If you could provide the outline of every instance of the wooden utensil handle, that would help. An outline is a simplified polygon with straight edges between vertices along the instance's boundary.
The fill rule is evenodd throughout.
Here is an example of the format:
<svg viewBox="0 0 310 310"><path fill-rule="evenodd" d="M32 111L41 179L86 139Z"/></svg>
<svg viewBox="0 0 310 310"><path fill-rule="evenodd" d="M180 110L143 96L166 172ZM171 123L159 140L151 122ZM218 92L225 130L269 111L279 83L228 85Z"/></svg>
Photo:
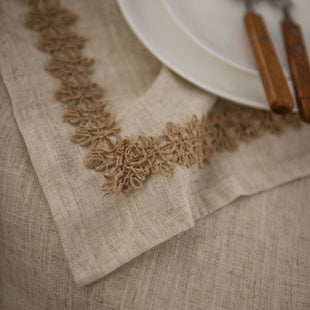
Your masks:
<svg viewBox="0 0 310 310"><path fill-rule="evenodd" d="M253 12L247 12L244 18L246 27L258 68L263 84L268 101L272 111L276 113L283 114L289 113L293 108L294 104L294 100L285 77L276 53L263 19L261 15Z"/></svg>
<svg viewBox="0 0 310 310"><path fill-rule="evenodd" d="M284 38L288 61L290 69L294 87L296 99L298 106L300 116L303 121L310 123L310 70L307 52L302 33L300 26L294 22L290 22L284 21L282 24L282 29Z"/></svg>

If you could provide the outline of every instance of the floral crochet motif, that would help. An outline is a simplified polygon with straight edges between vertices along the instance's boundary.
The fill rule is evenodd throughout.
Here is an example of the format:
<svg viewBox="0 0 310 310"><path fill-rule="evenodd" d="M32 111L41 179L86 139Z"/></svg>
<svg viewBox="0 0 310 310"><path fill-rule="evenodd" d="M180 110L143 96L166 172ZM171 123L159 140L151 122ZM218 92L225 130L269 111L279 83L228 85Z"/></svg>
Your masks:
<svg viewBox="0 0 310 310"><path fill-rule="evenodd" d="M58 1L38 0L25 0L31 7L25 22L26 26L40 33L38 44L38 48L45 52L49 53L51 57L45 68L61 81L60 87L55 93L55 98L67 106L62 120L76 126L75 132L71 138L72 141L90 149L86 162L86 167L102 172L105 179L102 190L110 192L119 192L127 194L131 190L140 189L149 175L160 173L167 177L171 176L175 165L179 165L189 168L195 165L202 167L204 162L209 162L215 151L232 151L236 149L239 141L247 141L252 138L261 136L264 131L275 133L280 133L287 124L297 128L302 126L298 116L293 114L281 116L268 112L238 106L226 103L223 111L213 110L199 119L194 114L188 123L183 126L179 124L168 122L161 134L156 137L152 136L138 136L135 140L120 136L121 130L116 123L116 117L105 111L108 101L102 99L102 88L91 80L93 60L85 57L81 54L85 39L71 32L69 27L75 20L75 16L60 7Z"/></svg>

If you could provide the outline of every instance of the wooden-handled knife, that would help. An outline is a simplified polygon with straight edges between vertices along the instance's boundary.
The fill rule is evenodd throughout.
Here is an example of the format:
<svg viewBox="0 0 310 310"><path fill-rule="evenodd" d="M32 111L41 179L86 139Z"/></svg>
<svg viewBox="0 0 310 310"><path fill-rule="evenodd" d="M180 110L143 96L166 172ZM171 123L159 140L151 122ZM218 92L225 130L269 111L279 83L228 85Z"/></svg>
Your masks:
<svg viewBox="0 0 310 310"><path fill-rule="evenodd" d="M300 25L293 21L290 11L292 4L291 0L268 0L278 7L282 9L283 13L282 30L285 43L286 52L294 87L295 95L298 107L300 118L304 121L310 123L310 67L306 47Z"/></svg>
<svg viewBox="0 0 310 310"><path fill-rule="evenodd" d="M244 17L244 20L248 35L260 75L271 110L276 113L285 114L292 111L294 104L294 100L281 66L274 47L262 16L254 12L252 0L244 0L246 5L247 11Z"/></svg>

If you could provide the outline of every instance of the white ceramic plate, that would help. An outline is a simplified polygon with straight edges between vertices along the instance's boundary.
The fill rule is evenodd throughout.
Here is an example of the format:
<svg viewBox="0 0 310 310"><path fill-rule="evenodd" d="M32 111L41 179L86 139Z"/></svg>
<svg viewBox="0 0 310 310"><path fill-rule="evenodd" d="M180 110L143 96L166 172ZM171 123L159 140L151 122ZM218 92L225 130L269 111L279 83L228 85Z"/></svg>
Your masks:
<svg viewBox="0 0 310 310"><path fill-rule="evenodd" d="M243 21L243 16L245 12L244 0L163 0L167 8L171 15L179 25L193 40L215 56L232 65L252 73L257 74L256 66L248 40ZM256 12L261 13L264 18L286 76L289 76L289 68L286 59L280 24L282 17L282 12L265 1L257 1L254 6ZM295 5L291 9L292 15L302 26L306 41L310 43L310 24L309 20L310 8L310 0L294 0Z"/></svg>
<svg viewBox="0 0 310 310"><path fill-rule="evenodd" d="M258 75L252 74L228 65L198 45L185 34L170 16L162 1L156 0L118 0L119 5L130 26L146 47L162 62L174 71L189 81L205 90L232 101L253 107L264 109L269 109L261 81Z"/></svg>

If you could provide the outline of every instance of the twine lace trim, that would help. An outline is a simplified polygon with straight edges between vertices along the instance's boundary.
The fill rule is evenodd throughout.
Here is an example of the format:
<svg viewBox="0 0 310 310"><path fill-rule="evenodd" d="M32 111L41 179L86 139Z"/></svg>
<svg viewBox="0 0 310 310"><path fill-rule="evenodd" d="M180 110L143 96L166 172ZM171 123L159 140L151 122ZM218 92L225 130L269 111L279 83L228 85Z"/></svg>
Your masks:
<svg viewBox="0 0 310 310"><path fill-rule="evenodd" d="M91 80L93 60L85 57L81 54L85 39L71 32L69 27L76 19L74 15L59 6L58 1L38 0L25 0L31 7L25 22L27 27L39 32L38 48L52 55L45 68L61 81L60 87L55 93L55 98L67 105L62 119L77 127L71 141L90 148L86 162L86 167L103 173L106 182L102 185L102 191L127 193L131 190L141 189L148 175L159 173L167 177L171 176L176 164L189 168L197 164L201 169L204 161L209 162L214 152L227 150L232 151L236 149L239 141L247 141L252 138L261 136L264 131L275 133L280 133L287 124L297 128L302 126L298 116L293 114L281 116L272 113L225 103L224 110L219 112L212 111L198 119L196 115L192 116L189 122L183 126L169 121L160 136L139 136L134 139L120 136L121 128L116 124L115 117L105 110L108 100L102 100L102 88Z"/></svg>

